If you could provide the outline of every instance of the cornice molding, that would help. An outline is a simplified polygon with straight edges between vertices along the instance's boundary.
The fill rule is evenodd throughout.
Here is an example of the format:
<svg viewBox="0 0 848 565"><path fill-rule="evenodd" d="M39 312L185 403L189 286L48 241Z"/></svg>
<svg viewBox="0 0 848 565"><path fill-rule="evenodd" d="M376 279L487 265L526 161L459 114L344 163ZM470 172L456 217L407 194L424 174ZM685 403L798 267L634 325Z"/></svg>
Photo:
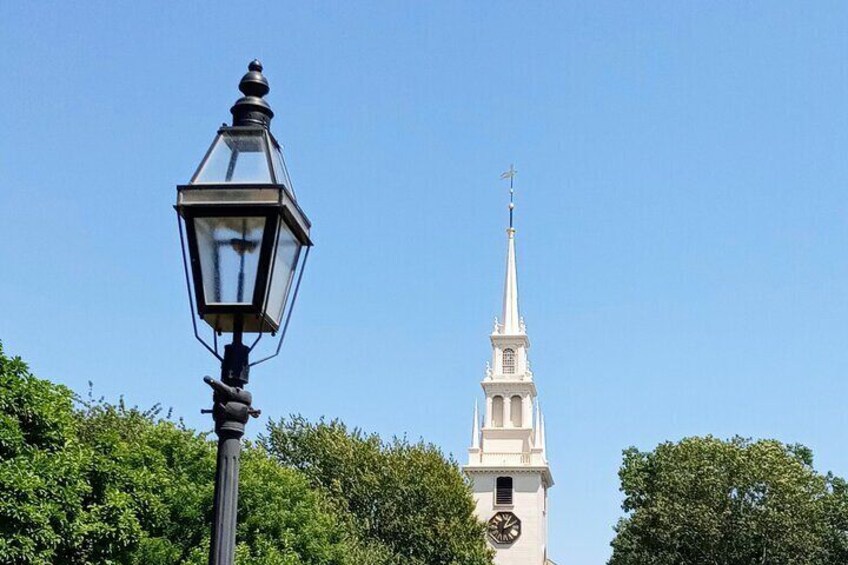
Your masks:
<svg viewBox="0 0 848 565"><path fill-rule="evenodd" d="M493 346L498 347L499 345L510 344L518 344L523 345L526 349L530 349L530 338L525 334L498 334L494 333L489 335Z"/></svg>
<svg viewBox="0 0 848 565"><path fill-rule="evenodd" d="M485 380L481 382L482 389L488 394L490 392L502 392L506 393L511 392L522 393L520 392L529 393L534 398L537 394L536 384L532 380L520 381L507 381Z"/></svg>
<svg viewBox="0 0 848 565"><path fill-rule="evenodd" d="M473 465L465 465L460 468L465 474L492 475L497 475L506 473L513 474L542 474L542 484L547 488L551 488L555 483L549 465L539 466L495 466Z"/></svg>

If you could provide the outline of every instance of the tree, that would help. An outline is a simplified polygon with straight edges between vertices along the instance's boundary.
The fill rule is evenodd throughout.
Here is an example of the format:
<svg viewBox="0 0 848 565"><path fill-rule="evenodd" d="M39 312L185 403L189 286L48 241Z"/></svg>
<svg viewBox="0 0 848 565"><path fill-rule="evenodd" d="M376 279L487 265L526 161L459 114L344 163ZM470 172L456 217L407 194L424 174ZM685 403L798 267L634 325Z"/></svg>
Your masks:
<svg viewBox="0 0 848 565"><path fill-rule="evenodd" d="M73 409L73 394L69 389L36 379L30 375L26 366L19 358L10 359L4 355L0 344L0 563L20 563L49 564L59 552L66 553L68 547L84 536L82 502L89 489L78 477L85 464L85 451L73 440L77 424ZM95 534L88 536L93 547Z"/></svg>
<svg viewBox="0 0 848 565"><path fill-rule="evenodd" d="M215 459L214 445L206 437L158 415L158 408L145 411L95 400L79 403L69 389L32 376L23 360L5 356L0 344L0 565L92 564L201 565L207 562ZM347 516L339 513L328 497L311 487L305 475L277 464L260 445L248 445L243 452L240 499L237 562L244 565L387 565L390 554L359 540Z"/></svg>
<svg viewBox="0 0 848 565"><path fill-rule="evenodd" d="M651 452L641 452L633 448L625 450L619 475L624 496L623 509L627 515L617 524L610 565L843 565L848 562L848 494L845 481L830 474L822 475L814 471L812 453L807 447L765 440L755 442L737 437L725 442L711 437L692 437L676 443L665 442Z"/></svg>
<svg viewBox="0 0 848 565"><path fill-rule="evenodd" d="M422 443L411 444L405 440L382 441L377 435L366 435L357 429L350 431L339 421L311 423L298 416L270 423L266 435L260 440L278 461L305 474L314 486L319 487L341 508L354 518L353 526L362 537L389 551L395 563L409 565L491 565L491 553L486 546L483 525L475 518L473 501L468 483L454 462L446 459L436 447Z"/></svg>

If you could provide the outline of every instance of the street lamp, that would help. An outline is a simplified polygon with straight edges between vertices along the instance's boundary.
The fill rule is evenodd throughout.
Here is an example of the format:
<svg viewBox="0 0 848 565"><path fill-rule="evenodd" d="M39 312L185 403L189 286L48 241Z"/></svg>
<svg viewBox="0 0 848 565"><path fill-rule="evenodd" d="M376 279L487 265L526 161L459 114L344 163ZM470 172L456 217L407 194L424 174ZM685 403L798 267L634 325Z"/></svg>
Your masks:
<svg viewBox="0 0 848 565"><path fill-rule="evenodd" d="M310 223L297 204L279 144L268 128L274 113L263 98L270 90L260 62L254 60L238 86L243 95L232 108L232 126L222 126L189 183L177 187L177 210L185 271L195 336L221 363L221 380L203 378L213 389L213 414L218 443L213 523L209 565L232 565L234 557L240 445L247 419L260 413L252 408L252 395L244 389L248 381L250 367L274 357L279 353L311 243L309 236ZM251 364L248 356L264 334L279 335L276 352ZM213 330L213 345L199 337L194 307L198 317ZM224 333L232 333L232 342L225 346L223 357L218 353L217 338ZM245 333L257 334L251 345L244 344Z"/></svg>

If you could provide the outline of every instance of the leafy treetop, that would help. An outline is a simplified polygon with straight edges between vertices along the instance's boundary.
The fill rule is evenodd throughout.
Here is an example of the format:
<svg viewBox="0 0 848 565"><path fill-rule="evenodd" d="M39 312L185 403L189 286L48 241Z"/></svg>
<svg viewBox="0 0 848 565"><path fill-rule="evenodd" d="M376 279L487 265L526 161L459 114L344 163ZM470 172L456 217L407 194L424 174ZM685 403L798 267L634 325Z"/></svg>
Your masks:
<svg viewBox="0 0 848 565"><path fill-rule="evenodd" d="M787 445L771 440L753 441L737 437L726 442L709 436L687 438L677 443L665 442L650 452L627 449L619 475L624 496L623 508L627 515L617 525L610 565L843 565L848 562L848 492L845 481L830 474L822 475L813 470L812 452L802 445Z"/></svg>

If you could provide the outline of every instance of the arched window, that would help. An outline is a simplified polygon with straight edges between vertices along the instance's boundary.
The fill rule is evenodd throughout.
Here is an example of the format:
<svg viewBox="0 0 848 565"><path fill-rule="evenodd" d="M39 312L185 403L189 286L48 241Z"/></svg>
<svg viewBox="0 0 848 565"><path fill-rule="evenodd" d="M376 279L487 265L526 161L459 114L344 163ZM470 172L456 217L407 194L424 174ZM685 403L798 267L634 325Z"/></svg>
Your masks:
<svg viewBox="0 0 848 565"><path fill-rule="evenodd" d="M492 400L492 425L495 427L503 427L504 423L504 400L502 396L494 396Z"/></svg>
<svg viewBox="0 0 848 565"><path fill-rule="evenodd" d="M522 404L523 404L521 396L516 395L511 398L510 405L511 421L512 427L520 427L523 425L522 412Z"/></svg>
<svg viewBox="0 0 848 565"><path fill-rule="evenodd" d="M495 501L496 505L513 505L513 481L512 477L497 477L496 484Z"/></svg>
<svg viewBox="0 0 848 565"><path fill-rule="evenodd" d="M508 348L503 350L503 374L515 374L515 353L513 349Z"/></svg>

